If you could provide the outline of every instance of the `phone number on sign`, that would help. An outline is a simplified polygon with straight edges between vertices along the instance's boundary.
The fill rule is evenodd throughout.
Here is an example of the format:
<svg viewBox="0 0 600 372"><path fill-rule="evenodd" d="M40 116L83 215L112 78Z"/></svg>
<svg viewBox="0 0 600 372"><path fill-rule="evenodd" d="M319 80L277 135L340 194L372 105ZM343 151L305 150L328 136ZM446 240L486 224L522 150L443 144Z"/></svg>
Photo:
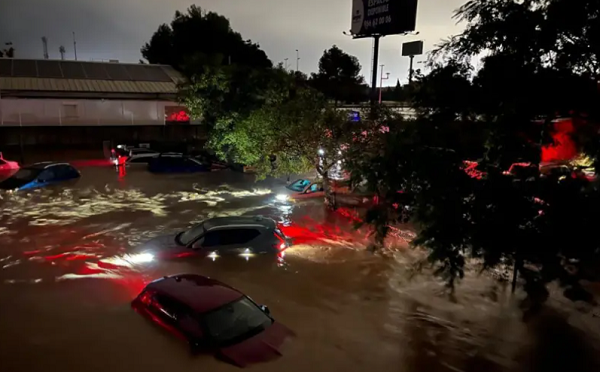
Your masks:
<svg viewBox="0 0 600 372"><path fill-rule="evenodd" d="M393 16L389 15L388 16L384 16L375 18L371 20L365 20L364 25L365 29L367 29L381 25L388 24L392 22L392 17Z"/></svg>

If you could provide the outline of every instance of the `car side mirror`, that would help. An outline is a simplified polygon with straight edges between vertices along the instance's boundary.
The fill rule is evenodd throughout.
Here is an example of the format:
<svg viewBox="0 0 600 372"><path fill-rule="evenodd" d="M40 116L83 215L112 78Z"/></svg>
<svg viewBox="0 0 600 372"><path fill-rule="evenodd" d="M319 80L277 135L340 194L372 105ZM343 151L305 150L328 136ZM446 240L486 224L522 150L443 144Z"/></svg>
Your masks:
<svg viewBox="0 0 600 372"><path fill-rule="evenodd" d="M268 307L265 305L260 305L260 308L265 314L270 315L270 311Z"/></svg>

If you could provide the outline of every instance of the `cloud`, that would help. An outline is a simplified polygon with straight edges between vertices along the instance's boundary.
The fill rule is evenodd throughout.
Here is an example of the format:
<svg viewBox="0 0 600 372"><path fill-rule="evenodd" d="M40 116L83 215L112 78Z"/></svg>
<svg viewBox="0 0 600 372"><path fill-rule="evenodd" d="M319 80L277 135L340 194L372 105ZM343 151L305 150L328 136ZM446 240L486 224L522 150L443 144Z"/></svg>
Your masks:
<svg viewBox="0 0 600 372"><path fill-rule="evenodd" d="M58 47L63 44L67 50L67 58L73 59L72 31L76 33L79 60L102 60L115 59L127 62L136 62L140 57L140 49L160 24L170 22L176 10L184 10L194 3L208 10L217 12L229 18L234 29L246 38L258 42L276 64L289 57L289 65L294 69L296 64L296 49L300 50L300 69L305 72L316 71L319 59L324 50L335 44L345 51L358 57L363 67L363 74L369 82L371 71L372 43L370 39L354 40L341 34L350 28L351 0L206 0L202 1L174 0L169 1L157 0L3 0L3 8L0 14L0 44L11 40L16 48L18 57L31 58L43 58L41 36L47 36L51 58L59 58ZM385 72L391 72L389 84L395 84L396 79L406 80L408 72L408 59L400 57L400 45L406 41L423 39L427 50L444 38L461 30L451 18L452 12L466 0L420 0L417 24L418 36L389 36L381 39L380 64L385 64Z"/></svg>

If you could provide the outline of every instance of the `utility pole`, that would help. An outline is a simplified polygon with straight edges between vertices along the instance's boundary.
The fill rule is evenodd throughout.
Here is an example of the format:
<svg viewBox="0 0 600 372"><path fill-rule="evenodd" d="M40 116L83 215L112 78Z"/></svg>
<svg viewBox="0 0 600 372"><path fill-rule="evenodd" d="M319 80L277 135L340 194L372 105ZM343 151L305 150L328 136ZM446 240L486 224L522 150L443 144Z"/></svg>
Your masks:
<svg viewBox="0 0 600 372"><path fill-rule="evenodd" d="M44 35L44 37L42 37L43 49L43 55L44 59L49 59L48 48L47 43L47 39Z"/></svg>
<svg viewBox="0 0 600 372"><path fill-rule="evenodd" d="M296 67L296 71L299 71L299 62L300 58L299 55L299 51L300 50L296 49L296 56L297 54L296 63L297 61Z"/></svg>
<svg viewBox="0 0 600 372"><path fill-rule="evenodd" d="M409 58L410 58L409 75L409 85L412 84L414 72L413 65L415 55L410 55Z"/></svg>
<svg viewBox="0 0 600 372"><path fill-rule="evenodd" d="M378 66L379 43L381 35L374 35L374 40L373 63L373 69L371 89L371 105L374 106L377 100L377 82L378 70L377 66Z"/></svg>
<svg viewBox="0 0 600 372"><path fill-rule="evenodd" d="M379 103L381 106L382 100L382 88L383 80L388 80L389 78L390 73L388 72L385 78L383 76L383 72L384 64L380 65L381 69L380 89L379 92Z"/></svg>
<svg viewBox="0 0 600 372"><path fill-rule="evenodd" d="M77 61L77 50L76 45L75 32L72 32L73 36L74 53L75 61Z"/></svg>

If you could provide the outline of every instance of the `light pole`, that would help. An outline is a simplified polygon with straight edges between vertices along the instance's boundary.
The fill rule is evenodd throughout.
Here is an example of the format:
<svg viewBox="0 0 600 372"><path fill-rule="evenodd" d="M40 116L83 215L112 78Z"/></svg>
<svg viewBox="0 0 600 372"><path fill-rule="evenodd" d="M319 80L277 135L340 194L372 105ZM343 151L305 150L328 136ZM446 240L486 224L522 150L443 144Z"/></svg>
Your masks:
<svg viewBox="0 0 600 372"><path fill-rule="evenodd" d="M384 79L383 74L383 69L384 65L380 65L381 69L380 87L379 96L379 104L383 103L382 102L382 88L383 80L388 80L389 78L390 72L386 73L386 77Z"/></svg>
<svg viewBox="0 0 600 372"><path fill-rule="evenodd" d="M296 63L297 61L296 67L296 71L299 71L299 62L300 58L299 55L299 51L300 50L296 49L296 56L297 54Z"/></svg>
<svg viewBox="0 0 600 372"><path fill-rule="evenodd" d="M287 72L288 66L288 62L289 58L286 58L284 59L285 63L285 69Z"/></svg>

